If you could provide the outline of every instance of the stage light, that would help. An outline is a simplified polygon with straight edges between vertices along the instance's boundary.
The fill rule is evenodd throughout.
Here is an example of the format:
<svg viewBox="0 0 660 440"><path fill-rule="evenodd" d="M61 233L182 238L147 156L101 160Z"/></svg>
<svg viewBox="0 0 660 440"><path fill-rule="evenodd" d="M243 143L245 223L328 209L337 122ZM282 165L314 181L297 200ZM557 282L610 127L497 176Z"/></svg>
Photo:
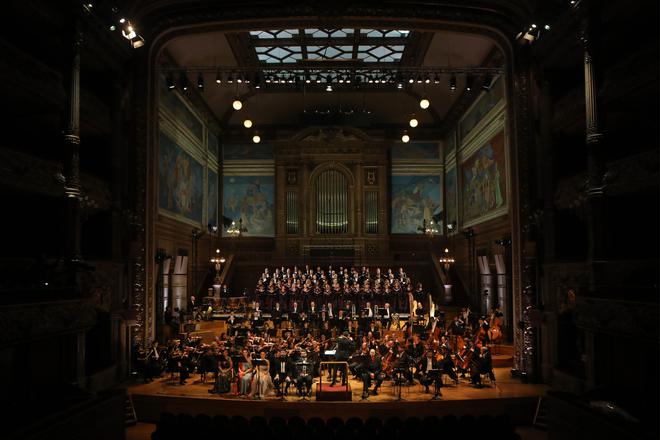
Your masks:
<svg viewBox="0 0 660 440"><path fill-rule="evenodd" d="M490 91L492 86L493 79L493 75L489 74L485 75L482 83L481 88L486 91Z"/></svg>
<svg viewBox="0 0 660 440"><path fill-rule="evenodd" d="M222 79L220 71L217 71L216 76L215 82L218 84L220 84L222 83Z"/></svg>
<svg viewBox="0 0 660 440"><path fill-rule="evenodd" d="M235 99L232 104L232 106L234 109L235 110L241 110L241 109L243 106L243 104L239 98L235 98Z"/></svg>
<svg viewBox="0 0 660 440"><path fill-rule="evenodd" d="M430 104L430 100L428 98L424 97L420 100L419 104L422 109L426 109L429 108Z"/></svg>
<svg viewBox="0 0 660 440"><path fill-rule="evenodd" d="M126 22L126 26L122 30L122 34L126 39L131 40L137 36L137 35L134 28L130 23L131 22Z"/></svg>
<svg viewBox="0 0 660 440"><path fill-rule="evenodd" d="M203 73L199 73L197 79L197 86L198 90L203 91L204 89L204 78L202 74Z"/></svg>
<svg viewBox="0 0 660 440"><path fill-rule="evenodd" d="M188 79L185 73L181 73L179 79L180 87L183 91L187 91L188 89Z"/></svg>
<svg viewBox="0 0 660 440"><path fill-rule="evenodd" d="M243 122L244 127L247 128L251 128L253 124L251 119L248 116Z"/></svg>
<svg viewBox="0 0 660 440"><path fill-rule="evenodd" d="M259 143L261 142L261 138L257 131L253 136L252 141L253 139L253 143Z"/></svg>
<svg viewBox="0 0 660 440"><path fill-rule="evenodd" d="M409 122L410 127L414 128L418 126L419 123L414 114L413 114L410 119Z"/></svg>
<svg viewBox="0 0 660 440"><path fill-rule="evenodd" d="M457 86L457 80L455 74L452 74L450 78L449 87L452 92L456 90Z"/></svg>
<svg viewBox="0 0 660 440"><path fill-rule="evenodd" d="M402 137L401 136L401 141L404 143L408 143L410 140L410 138L406 131L404 131Z"/></svg>
<svg viewBox="0 0 660 440"><path fill-rule="evenodd" d="M175 87L174 79L173 78L172 74L168 74L166 77L166 81L167 87L169 90L173 90Z"/></svg>

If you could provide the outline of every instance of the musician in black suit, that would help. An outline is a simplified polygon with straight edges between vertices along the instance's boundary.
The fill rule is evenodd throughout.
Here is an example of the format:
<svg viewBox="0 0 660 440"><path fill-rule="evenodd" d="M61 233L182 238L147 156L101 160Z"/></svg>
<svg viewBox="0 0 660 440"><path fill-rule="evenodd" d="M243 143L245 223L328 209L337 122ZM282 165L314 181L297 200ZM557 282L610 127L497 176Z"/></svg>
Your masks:
<svg viewBox="0 0 660 440"><path fill-rule="evenodd" d="M293 377L294 377L295 369L293 362L287 355L286 350L281 350L276 358L275 358L270 362L271 370L271 375L273 379L273 383L277 391L279 396L288 395L288 391ZM281 389L283 385L285 389Z"/></svg>
<svg viewBox="0 0 660 440"><path fill-rule="evenodd" d="M337 361L347 361L354 348L354 344L347 331L344 331L342 335L338 338L335 359ZM332 371L332 379L331 386L334 386L336 383L336 378L337 372L339 368L339 364L333 364ZM341 366L342 371L341 375L342 385L345 385L347 382L347 373L345 365Z"/></svg>
<svg viewBox="0 0 660 440"><path fill-rule="evenodd" d="M488 374L490 380L494 382L495 378L492 365L492 357L487 346L482 346L480 352L477 348L473 357L473 368L471 376L471 382L478 387L482 387L483 385L481 381L481 374Z"/></svg>
<svg viewBox="0 0 660 440"><path fill-rule="evenodd" d="M441 376L441 366L434 355L433 350L428 350L425 357L420 361L417 367L420 376L419 380L421 384L425 386L425 392L429 393L429 386L434 383L437 396L442 396L440 389L442 385Z"/></svg>
<svg viewBox="0 0 660 440"><path fill-rule="evenodd" d="M373 395L378 395L378 390L384 379L384 375L382 372L382 362L381 357L377 355L375 349L371 349L369 352L369 358L364 366L361 376L363 383L363 389L362 398L364 399L368 396L370 387L372 383L372 381L375 382L375 386L371 393Z"/></svg>
<svg viewBox="0 0 660 440"><path fill-rule="evenodd" d="M307 353L304 349L300 354L301 358L296 364L295 367L296 381L295 379L296 386L298 390L298 395L301 396L305 393L307 395L311 394L312 383L313 377L312 375L313 371L313 365L307 358Z"/></svg>

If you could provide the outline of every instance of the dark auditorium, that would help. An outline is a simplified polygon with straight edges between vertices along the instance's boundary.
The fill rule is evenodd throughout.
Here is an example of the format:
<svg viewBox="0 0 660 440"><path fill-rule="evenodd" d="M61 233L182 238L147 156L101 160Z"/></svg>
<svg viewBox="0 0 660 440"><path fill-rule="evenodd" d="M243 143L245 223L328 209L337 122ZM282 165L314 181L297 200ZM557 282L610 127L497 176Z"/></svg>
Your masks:
<svg viewBox="0 0 660 440"><path fill-rule="evenodd" d="M2 4L0 90L5 106L0 154L0 200L4 204L0 256L0 369L3 379L2 439L15 440L186 440L225 439L406 440L424 438L533 440L650 440L660 438L659 288L660 264L659 3L655 0L9 0Z"/></svg>

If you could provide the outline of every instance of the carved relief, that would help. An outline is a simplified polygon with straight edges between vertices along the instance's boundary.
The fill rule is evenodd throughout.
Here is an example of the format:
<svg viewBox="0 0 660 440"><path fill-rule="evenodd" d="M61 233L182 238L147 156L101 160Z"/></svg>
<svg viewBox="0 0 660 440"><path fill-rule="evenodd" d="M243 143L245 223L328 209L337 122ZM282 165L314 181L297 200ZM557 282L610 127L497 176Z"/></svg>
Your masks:
<svg viewBox="0 0 660 440"><path fill-rule="evenodd" d="M290 185L296 185L297 183L297 170L295 169L289 169L291 170L287 170L287 184Z"/></svg>
<svg viewBox="0 0 660 440"><path fill-rule="evenodd" d="M367 170L366 173L366 185L376 185L377 183L376 174L376 170Z"/></svg>
<svg viewBox="0 0 660 440"><path fill-rule="evenodd" d="M336 143L360 141L360 139L353 134L349 133L345 133L342 128L329 127L331 128L320 128L317 132L308 135L301 140L301 142L313 142Z"/></svg>

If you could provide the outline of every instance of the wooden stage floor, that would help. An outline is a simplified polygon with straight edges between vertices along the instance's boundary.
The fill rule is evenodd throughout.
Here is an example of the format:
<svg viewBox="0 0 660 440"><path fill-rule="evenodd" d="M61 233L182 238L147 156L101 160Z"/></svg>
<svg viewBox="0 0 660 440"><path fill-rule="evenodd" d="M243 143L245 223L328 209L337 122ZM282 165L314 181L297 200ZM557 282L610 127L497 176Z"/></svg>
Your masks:
<svg viewBox="0 0 660 440"><path fill-rule="evenodd" d="M287 401L280 401L276 396L255 400L230 394L222 395L208 394L211 384L199 383L199 375L191 376L185 385L179 385L178 380L171 380L168 374L147 384L141 382L128 385L127 392L131 395L140 421L157 421L161 412L218 414L252 416L298 416L306 418L315 416L328 417L369 417L373 416L384 417L398 416L403 417L449 414L459 415L464 414L509 414L516 423L529 423L533 417L538 397L546 393L548 386L536 384L524 384L510 376L510 367L494 368L497 381L493 384L486 381L484 388L477 388L469 384L468 379L461 379L458 385L451 384L443 386L441 400L431 401L433 390L428 394L424 393L424 387L418 384L403 387L401 395L404 401L397 401L391 381L384 381L378 396L369 396L369 400L361 401L362 383L356 380L350 381L353 398L352 402L316 402L313 392L310 401L301 401L291 386ZM317 377L312 389L316 389Z"/></svg>

